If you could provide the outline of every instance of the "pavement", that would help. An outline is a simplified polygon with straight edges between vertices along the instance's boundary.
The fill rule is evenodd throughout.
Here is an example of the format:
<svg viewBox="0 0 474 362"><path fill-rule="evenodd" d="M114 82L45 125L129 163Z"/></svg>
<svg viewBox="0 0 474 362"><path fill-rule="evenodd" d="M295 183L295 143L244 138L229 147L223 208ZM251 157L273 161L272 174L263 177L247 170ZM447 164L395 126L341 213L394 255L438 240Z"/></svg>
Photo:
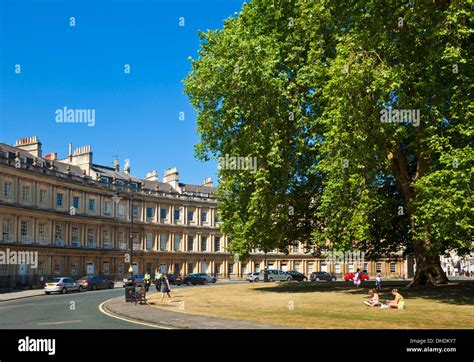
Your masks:
<svg viewBox="0 0 474 362"><path fill-rule="evenodd" d="M146 304L141 305L137 304L124 302L124 297L118 297L107 301L102 305L102 309L107 313L114 316L128 320L136 321L145 325L163 329L289 329L288 327L271 324L266 324L210 317L170 311L166 310Z"/></svg>

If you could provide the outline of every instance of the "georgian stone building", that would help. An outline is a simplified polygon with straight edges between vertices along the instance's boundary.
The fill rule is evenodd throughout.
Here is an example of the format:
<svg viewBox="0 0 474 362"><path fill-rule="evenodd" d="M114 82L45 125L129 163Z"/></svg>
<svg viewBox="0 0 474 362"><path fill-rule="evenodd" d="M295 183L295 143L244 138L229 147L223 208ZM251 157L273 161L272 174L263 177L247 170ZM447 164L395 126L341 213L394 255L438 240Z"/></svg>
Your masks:
<svg viewBox="0 0 474 362"><path fill-rule="evenodd" d="M264 268L264 254L256 252L245 262L236 261L226 250L229 239L218 230L219 222L216 212L215 189L210 178L201 185L181 184L177 168L167 169L160 183L156 171L149 172L142 180L131 175L130 162L126 162L122 172L116 160L113 167L94 164L91 146L74 148L70 144L67 157L58 160L57 153L43 155L41 142L35 136L18 140L14 147L0 142L0 251L38 251L37 269L25 264L0 264L0 284L35 284L48 277L62 275L78 277L88 274L102 274L120 280L130 268L126 258L130 252L130 238L133 243L133 259L135 271L141 273L159 270L177 273L206 272L222 278L245 278L247 274ZM287 270L298 270L307 275L314 271L325 270L341 275L358 267L372 274L378 272L395 276L408 275L405 260L385 260L360 264L328 263L305 253L303 245L296 245L288 255L280 253L267 253L268 268Z"/></svg>

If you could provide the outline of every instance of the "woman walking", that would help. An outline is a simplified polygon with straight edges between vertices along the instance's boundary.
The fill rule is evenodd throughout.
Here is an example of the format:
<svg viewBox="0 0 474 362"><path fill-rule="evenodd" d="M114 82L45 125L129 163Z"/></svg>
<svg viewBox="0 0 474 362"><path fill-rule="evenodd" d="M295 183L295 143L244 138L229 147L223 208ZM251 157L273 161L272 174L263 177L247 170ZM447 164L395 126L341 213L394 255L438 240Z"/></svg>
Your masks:
<svg viewBox="0 0 474 362"><path fill-rule="evenodd" d="M170 285L167 272L164 275L163 273L161 289L162 294L160 302L162 302L164 298L165 294L169 297L169 303L173 301L172 300L170 293Z"/></svg>

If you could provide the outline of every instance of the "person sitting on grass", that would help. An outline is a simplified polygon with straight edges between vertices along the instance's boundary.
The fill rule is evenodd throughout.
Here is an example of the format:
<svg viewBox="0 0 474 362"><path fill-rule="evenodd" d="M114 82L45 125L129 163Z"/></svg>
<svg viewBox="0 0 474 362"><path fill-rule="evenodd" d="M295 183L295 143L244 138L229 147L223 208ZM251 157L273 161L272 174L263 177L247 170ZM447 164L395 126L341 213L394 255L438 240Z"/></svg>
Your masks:
<svg viewBox="0 0 474 362"><path fill-rule="evenodd" d="M393 289L392 290L391 294L395 296L395 299L392 301L388 301L388 303L387 303L390 308L403 309L404 309L405 302L403 297L400 293L399 295L397 288Z"/></svg>
<svg viewBox="0 0 474 362"><path fill-rule="evenodd" d="M364 301L364 305L365 304L370 307L380 306L379 296L377 292L372 288L369 292L371 298L368 300Z"/></svg>

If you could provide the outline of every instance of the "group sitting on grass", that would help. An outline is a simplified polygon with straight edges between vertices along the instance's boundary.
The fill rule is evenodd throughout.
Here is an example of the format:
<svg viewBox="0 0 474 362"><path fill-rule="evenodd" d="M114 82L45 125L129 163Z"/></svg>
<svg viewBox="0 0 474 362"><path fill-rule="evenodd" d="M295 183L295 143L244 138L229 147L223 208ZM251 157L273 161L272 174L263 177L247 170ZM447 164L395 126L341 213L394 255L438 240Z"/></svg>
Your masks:
<svg viewBox="0 0 474 362"><path fill-rule="evenodd" d="M371 289L369 292L371 298L365 301L364 300L364 304L370 307L374 307L381 306L379 307L384 308L405 309L405 302L403 296L399 293L397 289L392 289L391 293L395 298L391 301L387 300L382 304L379 299L379 296L375 289Z"/></svg>

